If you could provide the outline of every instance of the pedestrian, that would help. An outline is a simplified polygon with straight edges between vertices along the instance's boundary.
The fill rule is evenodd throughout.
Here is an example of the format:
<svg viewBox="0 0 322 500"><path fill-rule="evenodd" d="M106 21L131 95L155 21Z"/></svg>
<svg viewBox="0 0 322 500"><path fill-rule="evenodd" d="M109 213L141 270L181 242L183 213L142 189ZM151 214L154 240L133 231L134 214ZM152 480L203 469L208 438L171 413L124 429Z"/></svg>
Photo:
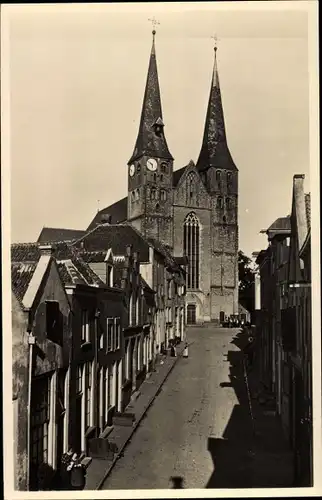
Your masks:
<svg viewBox="0 0 322 500"><path fill-rule="evenodd" d="M86 482L86 470L84 466L78 461L78 457L76 453L73 454L71 461L67 467L67 471L71 472L70 473L70 489L77 490L82 490L85 488Z"/></svg>
<svg viewBox="0 0 322 500"><path fill-rule="evenodd" d="M186 358L188 358L188 344L186 341L183 353L183 357Z"/></svg>
<svg viewBox="0 0 322 500"><path fill-rule="evenodd" d="M173 476L171 477L172 485L172 489L183 489L183 478L179 476Z"/></svg>

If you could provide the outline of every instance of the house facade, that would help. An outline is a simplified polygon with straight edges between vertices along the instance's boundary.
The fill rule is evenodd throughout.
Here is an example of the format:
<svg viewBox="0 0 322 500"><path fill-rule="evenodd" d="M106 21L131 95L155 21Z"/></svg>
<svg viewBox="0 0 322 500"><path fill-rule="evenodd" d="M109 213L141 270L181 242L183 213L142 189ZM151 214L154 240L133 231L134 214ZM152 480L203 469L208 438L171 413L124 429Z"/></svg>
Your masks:
<svg viewBox="0 0 322 500"><path fill-rule="evenodd" d="M256 310L256 325L258 333L258 355L260 360L261 378L264 385L274 396L276 403L276 412L280 417L285 434L294 452L295 486L312 486L312 339L311 312L310 197L304 190L304 175L295 175L293 179L293 191L291 215L277 219L266 231L269 242L268 248L257 253Z"/></svg>

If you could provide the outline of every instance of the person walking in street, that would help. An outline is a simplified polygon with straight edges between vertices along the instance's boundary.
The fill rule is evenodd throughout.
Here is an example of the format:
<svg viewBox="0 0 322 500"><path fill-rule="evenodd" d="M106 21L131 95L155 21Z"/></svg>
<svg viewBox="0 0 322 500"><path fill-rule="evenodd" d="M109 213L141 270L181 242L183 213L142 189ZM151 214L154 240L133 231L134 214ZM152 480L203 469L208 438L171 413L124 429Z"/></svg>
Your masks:
<svg viewBox="0 0 322 500"><path fill-rule="evenodd" d="M188 358L188 344L186 341L183 353L183 357L186 358Z"/></svg>

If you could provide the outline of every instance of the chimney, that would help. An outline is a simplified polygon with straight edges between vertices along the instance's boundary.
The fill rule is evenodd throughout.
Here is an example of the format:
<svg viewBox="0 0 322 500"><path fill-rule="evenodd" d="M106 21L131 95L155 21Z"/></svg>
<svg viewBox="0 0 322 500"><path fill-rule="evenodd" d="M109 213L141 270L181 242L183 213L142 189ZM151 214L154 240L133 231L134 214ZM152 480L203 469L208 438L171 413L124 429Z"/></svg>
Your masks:
<svg viewBox="0 0 322 500"><path fill-rule="evenodd" d="M111 224L111 215L107 213L106 214L102 214L100 220L102 225L103 224Z"/></svg>
<svg viewBox="0 0 322 500"><path fill-rule="evenodd" d="M297 224L298 240L299 250L303 244L307 234L307 222L305 200L304 185L304 181L305 177L304 174L297 174L293 176L293 193L296 210L295 215L296 213Z"/></svg>
<svg viewBox="0 0 322 500"><path fill-rule="evenodd" d="M40 244L39 249L41 256L46 255L53 255L55 251L55 247L51 245L41 245Z"/></svg>

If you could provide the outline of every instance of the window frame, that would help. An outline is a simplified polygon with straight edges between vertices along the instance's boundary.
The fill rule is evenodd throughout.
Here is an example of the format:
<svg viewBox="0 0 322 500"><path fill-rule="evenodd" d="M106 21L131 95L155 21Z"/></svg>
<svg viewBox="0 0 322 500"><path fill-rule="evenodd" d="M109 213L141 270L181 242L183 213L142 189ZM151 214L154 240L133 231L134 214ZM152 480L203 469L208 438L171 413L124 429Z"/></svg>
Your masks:
<svg viewBox="0 0 322 500"><path fill-rule="evenodd" d="M81 312L81 342L84 343L88 342L90 341L89 324L89 313L87 309L82 309Z"/></svg>
<svg viewBox="0 0 322 500"><path fill-rule="evenodd" d="M112 352L114 349L113 350L114 345L113 347L114 323L114 319L113 317L109 317L107 318L106 319L106 353Z"/></svg>

